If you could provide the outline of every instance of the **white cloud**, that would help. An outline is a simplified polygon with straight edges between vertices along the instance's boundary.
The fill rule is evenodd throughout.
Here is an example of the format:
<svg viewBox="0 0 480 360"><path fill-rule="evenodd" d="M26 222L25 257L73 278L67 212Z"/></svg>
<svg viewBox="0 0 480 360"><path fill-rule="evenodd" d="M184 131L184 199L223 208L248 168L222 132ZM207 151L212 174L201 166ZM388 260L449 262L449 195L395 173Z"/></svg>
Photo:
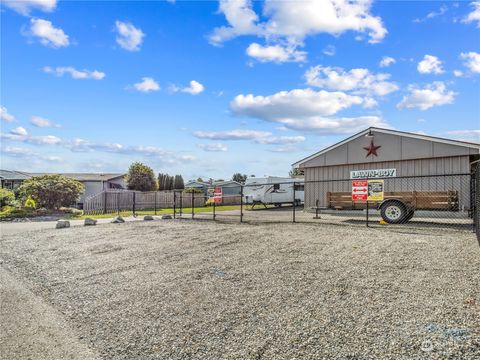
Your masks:
<svg viewBox="0 0 480 360"><path fill-rule="evenodd" d="M463 72L460 70L454 70L453 73L455 77L461 77L463 76Z"/></svg>
<svg viewBox="0 0 480 360"><path fill-rule="evenodd" d="M448 131L447 134L452 137L460 140L469 141L473 141L479 143L480 143L480 130L478 129L474 129L470 130L458 130Z"/></svg>
<svg viewBox="0 0 480 360"><path fill-rule="evenodd" d="M181 91L192 95L196 95L204 91L204 86L200 83L194 80L190 81L190 86L188 87L183 88Z"/></svg>
<svg viewBox="0 0 480 360"><path fill-rule="evenodd" d="M0 134L0 138L5 140L21 142L33 144L38 145L53 145L62 143L62 139L52 135L40 136L31 136L27 134L19 134L23 131L20 130L19 132L15 133L4 134Z"/></svg>
<svg viewBox="0 0 480 360"><path fill-rule="evenodd" d="M28 134L27 130L25 128L21 127L16 127L10 131L11 134L21 136L27 136Z"/></svg>
<svg viewBox="0 0 480 360"><path fill-rule="evenodd" d="M7 146L7 147L1 149L1 153L11 157L18 158L27 159L31 161L43 160L50 162L59 162L63 160L61 157L52 155L44 155L33 152L31 149L16 147L11 147Z"/></svg>
<svg viewBox="0 0 480 360"><path fill-rule="evenodd" d="M257 43L252 43L246 50L247 55L256 59L261 62L273 62L277 63L290 62L302 62L306 60L306 52L297 50L292 46L288 47L284 47L280 45L263 46Z"/></svg>
<svg viewBox="0 0 480 360"><path fill-rule="evenodd" d="M367 94L379 96L383 96L399 89L395 83L387 81L391 75L382 73L376 74L370 73L368 69L358 68L346 71L341 68L324 67L320 66L315 66L307 70L304 76L308 85L334 90L349 91L353 91L357 94Z"/></svg>
<svg viewBox="0 0 480 360"><path fill-rule="evenodd" d="M356 105L362 105L363 101L362 97L349 95L343 92L330 92L323 90L317 91L310 89L295 89L290 91L282 91L269 96L254 96L253 94L243 95L237 95L230 104L230 108L234 114L262 119L268 121L275 121L281 118L302 117L319 115L323 116L332 115L343 109Z"/></svg>
<svg viewBox="0 0 480 360"><path fill-rule="evenodd" d="M309 36L321 33L326 33L337 36L347 31L352 31L368 34L370 43L379 43L387 33L380 17L370 14L371 0L354 2L345 0L306 0L293 2L289 1L265 0L262 16L268 20L261 22L259 16L252 8L252 0L220 0L219 12L225 15L228 25L215 28L208 38L213 45L220 45L224 42L233 38L244 35L254 35L265 39L269 46L280 45L295 53L295 48L304 46L304 39ZM298 52L297 56L303 57L305 52ZM280 49L268 49L269 53L274 50L278 53Z"/></svg>
<svg viewBox="0 0 480 360"><path fill-rule="evenodd" d="M171 92L181 92L188 93L192 95L196 95L204 91L205 87L200 83L197 81L193 80L188 84L191 84L187 87L180 87L174 84L170 85L168 89Z"/></svg>
<svg viewBox="0 0 480 360"><path fill-rule="evenodd" d="M78 70L72 67L58 67L54 68L47 66L42 69L46 73L54 74L57 76L62 76L67 73L74 79L90 79L99 80L103 79L106 75L106 73L95 70L92 71L84 69L85 70Z"/></svg>
<svg viewBox="0 0 480 360"><path fill-rule="evenodd" d="M220 143L213 143L205 144L201 143L203 144L197 144L197 148L198 147L203 150L209 152L226 152L228 149L224 144Z"/></svg>
<svg viewBox="0 0 480 360"><path fill-rule="evenodd" d="M418 18L414 19L414 22L417 23L425 22L426 21L442 15L446 13L448 9L449 8L445 5L442 5L439 9L438 11L433 11L429 13L423 18Z"/></svg>
<svg viewBox="0 0 480 360"><path fill-rule="evenodd" d="M43 128L54 127L62 127L59 125L54 123L48 119L38 116L32 116L30 122L33 125L37 127Z"/></svg>
<svg viewBox="0 0 480 360"><path fill-rule="evenodd" d="M480 73L480 53L473 52L469 52L467 53L461 53L460 58L461 56L461 59L465 60L464 65L473 73Z"/></svg>
<svg viewBox="0 0 480 360"><path fill-rule="evenodd" d="M393 57L387 56L383 56L379 64L380 67L388 67L396 62L396 61Z"/></svg>
<svg viewBox="0 0 480 360"><path fill-rule="evenodd" d="M11 122L15 121L15 117L9 113L6 107L1 106L0 109L0 119L6 122Z"/></svg>
<svg viewBox="0 0 480 360"><path fill-rule="evenodd" d="M136 82L133 86L136 90L147 93L149 92L161 90L159 85L153 78L149 77L143 77L141 82L137 83Z"/></svg>
<svg viewBox="0 0 480 360"><path fill-rule="evenodd" d="M305 141L305 136L273 136L271 132L236 129L235 130L221 131L197 131L193 132L193 136L203 139L218 140L249 140L254 143L271 145L282 144L291 144Z"/></svg>
<svg viewBox="0 0 480 360"><path fill-rule="evenodd" d="M117 33L116 42L124 49L128 51L139 51L145 35L141 29L135 27L133 24L125 22L119 21L117 20L115 23Z"/></svg>
<svg viewBox="0 0 480 360"><path fill-rule="evenodd" d="M28 16L33 9L37 9L46 12L50 12L54 10L56 6L57 0L2 0L2 3L23 15Z"/></svg>
<svg viewBox="0 0 480 360"><path fill-rule="evenodd" d="M328 56L334 56L336 53L336 49L334 45L328 45L322 50L323 54L327 55Z"/></svg>
<svg viewBox="0 0 480 360"><path fill-rule="evenodd" d="M369 127L379 127L388 128L389 124L377 116L343 117L339 118L333 118L318 116L309 116L311 117L299 118L284 118L277 120L286 127L292 130L313 132L319 134L325 135L344 134L349 134L357 132Z"/></svg>
<svg viewBox="0 0 480 360"><path fill-rule="evenodd" d="M479 27L480 29L480 1L475 1L471 3L471 5L474 9L462 20L464 23L476 23L477 27Z"/></svg>
<svg viewBox="0 0 480 360"><path fill-rule="evenodd" d="M397 109L405 109L403 108L412 109L417 108L423 111L435 106L439 106L447 104L452 104L457 93L451 91L447 91L445 84L442 82L436 82L426 85L423 89L413 85L408 86L410 93L406 96L404 96L401 102L397 104Z"/></svg>
<svg viewBox="0 0 480 360"><path fill-rule="evenodd" d="M440 74L444 72L444 71L442 67L442 63L438 58L438 57L430 55L425 55L422 61L418 62L417 69L419 73L426 74L432 73L435 74Z"/></svg>
<svg viewBox="0 0 480 360"><path fill-rule="evenodd" d="M63 30L59 28L55 28L50 21L45 20L41 19L30 19L30 34L40 39L40 43L46 46L54 48L67 47L70 43L69 36L65 34Z"/></svg>

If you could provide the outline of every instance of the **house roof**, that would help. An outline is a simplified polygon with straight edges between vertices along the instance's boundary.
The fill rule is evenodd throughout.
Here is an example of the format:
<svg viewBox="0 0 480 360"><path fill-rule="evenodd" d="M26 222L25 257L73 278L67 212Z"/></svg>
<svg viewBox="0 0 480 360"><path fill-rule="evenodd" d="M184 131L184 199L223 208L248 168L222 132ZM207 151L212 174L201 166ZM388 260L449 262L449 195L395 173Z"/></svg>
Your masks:
<svg viewBox="0 0 480 360"><path fill-rule="evenodd" d="M240 186L242 185L238 182L231 180L229 181L223 181L213 182L212 186L222 187L223 186Z"/></svg>
<svg viewBox="0 0 480 360"><path fill-rule="evenodd" d="M80 181L107 181L122 177L126 174L114 173L57 173L74 179ZM4 170L0 170L0 177L4 179L11 180L25 180L31 177L35 176L50 175L56 173L35 173L15 171Z"/></svg>
<svg viewBox="0 0 480 360"><path fill-rule="evenodd" d="M2 170L0 168L0 178L6 180L25 180L29 178L30 176L18 171Z"/></svg>
<svg viewBox="0 0 480 360"><path fill-rule="evenodd" d="M436 142L453 145L476 149L480 151L480 144L476 143L455 140L420 134L407 132L396 130L372 127L370 127L335 144L330 146L292 164L293 167L299 167L299 165L336 148L345 144L353 140L366 135L370 131L412 138L416 139Z"/></svg>
<svg viewBox="0 0 480 360"><path fill-rule="evenodd" d="M191 187L195 186L204 187L208 187L212 185L210 183L195 181L190 181L185 184L185 187Z"/></svg>

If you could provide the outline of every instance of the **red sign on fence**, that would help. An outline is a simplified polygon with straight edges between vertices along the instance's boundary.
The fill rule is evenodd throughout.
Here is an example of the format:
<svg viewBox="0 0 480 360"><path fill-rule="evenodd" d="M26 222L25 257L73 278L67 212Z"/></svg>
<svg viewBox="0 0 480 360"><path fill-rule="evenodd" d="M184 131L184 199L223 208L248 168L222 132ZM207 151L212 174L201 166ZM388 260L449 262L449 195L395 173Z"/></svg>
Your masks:
<svg viewBox="0 0 480 360"><path fill-rule="evenodd" d="M368 181L366 180L353 180L352 183L352 200L354 201L363 200L367 200L368 198Z"/></svg>
<svg viewBox="0 0 480 360"><path fill-rule="evenodd" d="M214 190L214 197L213 195L214 202L219 203L223 202L222 201L222 197L223 195L222 188L220 187L216 187Z"/></svg>

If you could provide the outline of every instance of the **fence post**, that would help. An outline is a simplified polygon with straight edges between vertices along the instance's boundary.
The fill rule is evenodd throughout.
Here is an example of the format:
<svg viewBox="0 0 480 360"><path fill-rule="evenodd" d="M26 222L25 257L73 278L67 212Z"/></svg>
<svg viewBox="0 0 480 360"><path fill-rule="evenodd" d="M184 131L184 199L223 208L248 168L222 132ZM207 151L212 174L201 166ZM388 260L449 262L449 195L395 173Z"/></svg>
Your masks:
<svg viewBox="0 0 480 360"><path fill-rule="evenodd" d="M136 217L136 212L135 214L136 210L135 206L136 198L136 193L134 190L133 194L133 198L132 207L133 216Z"/></svg>
<svg viewBox="0 0 480 360"><path fill-rule="evenodd" d="M103 203L104 202L103 210L103 214L106 214L107 210L107 193L104 189Z"/></svg>
<svg viewBox="0 0 480 360"><path fill-rule="evenodd" d="M293 223L297 222L296 221L296 217L295 219L296 214L295 209L296 211L295 207L296 203L296 194L295 190L296 190L295 188L296 184L294 180L293 185L293 205L292 203L293 207Z"/></svg>
<svg viewBox="0 0 480 360"><path fill-rule="evenodd" d="M241 185L241 190L240 194L241 198L240 205L240 221L242 224L243 220L243 189L244 185Z"/></svg>
<svg viewBox="0 0 480 360"><path fill-rule="evenodd" d="M179 203L180 207L179 213L180 217L181 217L183 213L183 196L184 192L182 191L180 194L180 205Z"/></svg>
<svg viewBox="0 0 480 360"><path fill-rule="evenodd" d="M116 194L117 210L117 214L120 215L120 210L119 197L120 193L118 191Z"/></svg>
<svg viewBox="0 0 480 360"><path fill-rule="evenodd" d="M369 203L367 199L366 204L366 226L369 227Z"/></svg>
<svg viewBox="0 0 480 360"><path fill-rule="evenodd" d="M154 212L156 216L157 214L157 191L155 191L154 206Z"/></svg>
<svg viewBox="0 0 480 360"><path fill-rule="evenodd" d="M213 219L215 222L216 216L215 210L216 208L216 204L215 197L213 197Z"/></svg>
<svg viewBox="0 0 480 360"><path fill-rule="evenodd" d="M192 220L194 217L194 204L195 206L194 202L195 198L194 194L195 194L193 189L192 188L191 199L191 206Z"/></svg>
<svg viewBox="0 0 480 360"><path fill-rule="evenodd" d="M174 189L173 194L173 216L175 220L176 218L176 192Z"/></svg>

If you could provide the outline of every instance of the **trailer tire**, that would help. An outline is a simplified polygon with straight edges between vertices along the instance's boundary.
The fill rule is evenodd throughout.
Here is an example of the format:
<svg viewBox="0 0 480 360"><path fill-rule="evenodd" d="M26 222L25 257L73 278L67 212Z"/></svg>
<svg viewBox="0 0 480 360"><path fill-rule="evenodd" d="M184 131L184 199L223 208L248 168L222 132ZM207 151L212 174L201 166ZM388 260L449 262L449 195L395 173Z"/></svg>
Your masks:
<svg viewBox="0 0 480 360"><path fill-rule="evenodd" d="M385 201L381 206L381 215L384 221L391 224L399 224L408 221L408 217L409 213L407 208L404 203L398 200Z"/></svg>

